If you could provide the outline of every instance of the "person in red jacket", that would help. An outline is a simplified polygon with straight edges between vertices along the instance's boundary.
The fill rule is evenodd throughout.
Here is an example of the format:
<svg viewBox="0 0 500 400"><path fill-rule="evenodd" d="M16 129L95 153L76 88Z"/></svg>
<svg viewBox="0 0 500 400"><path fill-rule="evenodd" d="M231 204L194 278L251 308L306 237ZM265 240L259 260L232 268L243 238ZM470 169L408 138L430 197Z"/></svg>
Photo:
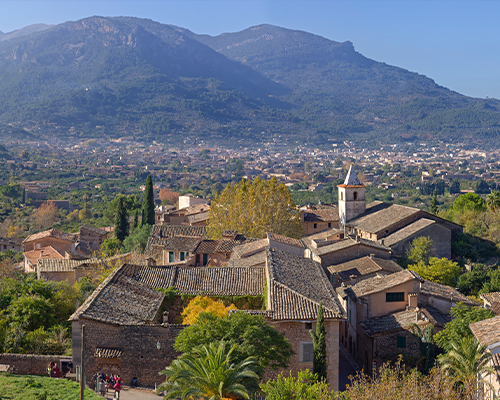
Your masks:
<svg viewBox="0 0 500 400"><path fill-rule="evenodd" d="M114 386L115 393L114 396L115 399L119 399L120 395L121 385L121 379L119 378L118 377L117 381Z"/></svg>

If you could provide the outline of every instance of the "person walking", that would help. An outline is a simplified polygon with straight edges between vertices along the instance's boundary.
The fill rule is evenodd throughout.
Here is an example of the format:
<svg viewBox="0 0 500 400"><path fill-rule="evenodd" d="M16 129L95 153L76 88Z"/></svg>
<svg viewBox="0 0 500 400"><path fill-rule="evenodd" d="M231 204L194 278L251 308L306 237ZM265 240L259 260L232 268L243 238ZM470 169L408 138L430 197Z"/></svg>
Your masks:
<svg viewBox="0 0 500 400"><path fill-rule="evenodd" d="M121 380L119 377L118 379L114 386L115 391L114 398L118 400L119 400L120 396L121 384Z"/></svg>

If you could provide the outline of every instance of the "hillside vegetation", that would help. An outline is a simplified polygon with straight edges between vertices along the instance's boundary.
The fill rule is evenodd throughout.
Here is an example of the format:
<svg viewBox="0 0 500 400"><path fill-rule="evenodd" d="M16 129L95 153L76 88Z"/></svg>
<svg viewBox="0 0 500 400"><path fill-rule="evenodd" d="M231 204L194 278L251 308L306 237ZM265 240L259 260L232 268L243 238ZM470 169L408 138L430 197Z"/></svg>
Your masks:
<svg viewBox="0 0 500 400"><path fill-rule="evenodd" d="M197 35L185 29L142 19L90 17L79 21L52 26L43 26L0 36L0 135L4 138L19 138L19 132L27 138L45 137L48 133L61 137L113 137L131 134L158 140L182 140L187 136L203 139L213 138L223 143L229 138L241 143L274 139L318 144L349 139L372 142L438 138L442 139L497 144L500 137L500 100L469 98L440 86L425 76L368 59L356 51L351 42L338 43L309 33L267 25L252 27L241 32L217 36Z"/></svg>

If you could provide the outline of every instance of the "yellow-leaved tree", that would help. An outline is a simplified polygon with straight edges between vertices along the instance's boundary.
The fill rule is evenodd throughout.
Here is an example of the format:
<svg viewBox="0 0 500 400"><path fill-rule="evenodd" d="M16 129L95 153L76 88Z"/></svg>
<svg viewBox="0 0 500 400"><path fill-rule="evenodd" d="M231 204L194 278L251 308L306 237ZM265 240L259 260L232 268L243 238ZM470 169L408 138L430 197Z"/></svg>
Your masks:
<svg viewBox="0 0 500 400"><path fill-rule="evenodd" d="M258 238L264 238L267 231L295 238L301 238L303 231L300 218L300 213L288 189L283 183L279 184L274 176L269 182L258 177L251 182L244 179L240 182L233 185L228 184L224 190L214 198L211 204L207 233L213 239L220 239L224 230L234 230L247 237Z"/></svg>
<svg viewBox="0 0 500 400"><path fill-rule="evenodd" d="M237 310L237 307L232 304L226 307L221 300L216 300L212 298L204 296L199 295L192 299L189 303L183 310L181 314L182 318L183 318L182 323L185 325L190 325L194 323L201 312L208 312L212 313L219 318L223 318L227 316L230 310Z"/></svg>

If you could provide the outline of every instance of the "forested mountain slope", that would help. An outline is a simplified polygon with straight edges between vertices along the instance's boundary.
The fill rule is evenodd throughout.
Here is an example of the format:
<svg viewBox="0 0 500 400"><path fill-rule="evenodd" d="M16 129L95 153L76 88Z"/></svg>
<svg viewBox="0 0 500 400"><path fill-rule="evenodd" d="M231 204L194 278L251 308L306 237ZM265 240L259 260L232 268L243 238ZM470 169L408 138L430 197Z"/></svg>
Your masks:
<svg viewBox="0 0 500 400"><path fill-rule="evenodd" d="M476 141L485 141L490 144L500 142L500 102L492 99L472 99L437 85L427 77L371 60L358 53L350 42L338 43L309 33L265 25L250 28L240 32L213 37L195 34L185 29L148 20L125 17L113 18L92 17L55 26L37 25L0 36L0 137L42 137L49 134L63 137L118 136L129 134L163 140L179 141L188 136L226 142L246 144L280 137L290 143L301 142L320 144L332 140L398 141L419 138L435 138Z"/></svg>

